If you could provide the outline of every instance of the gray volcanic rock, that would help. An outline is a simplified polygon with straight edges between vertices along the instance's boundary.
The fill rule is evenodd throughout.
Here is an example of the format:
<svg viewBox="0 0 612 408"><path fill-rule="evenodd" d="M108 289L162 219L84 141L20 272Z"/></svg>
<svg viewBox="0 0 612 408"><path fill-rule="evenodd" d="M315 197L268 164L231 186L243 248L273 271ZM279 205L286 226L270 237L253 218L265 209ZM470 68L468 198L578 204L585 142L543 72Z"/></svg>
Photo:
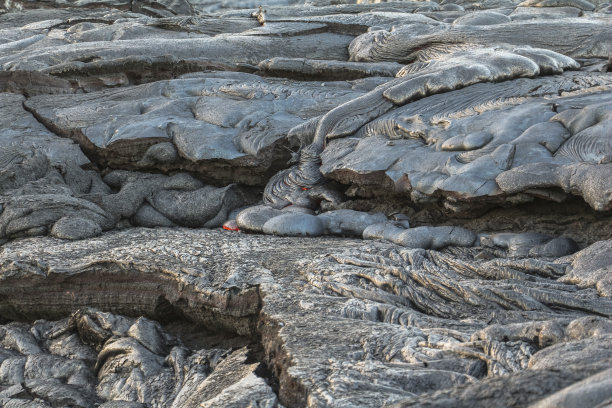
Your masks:
<svg viewBox="0 0 612 408"><path fill-rule="evenodd" d="M205 70L209 68L254 71L259 62L274 57L324 59L348 59L346 48L354 37L342 34L321 32L321 25L296 23L290 33L285 33L287 24L264 32L254 27L255 19L250 19L250 32L245 28L244 33L209 33L219 35L213 36L186 28L181 30L182 24L174 25L155 24L154 20L141 14L132 14L130 19L108 16L106 21L55 21L51 28L46 26L33 28L6 30L10 40L1 45L8 51L0 58L0 65L3 70L17 70L40 71L56 75L82 78L91 75L98 81L84 78L84 84L92 86L125 84L132 80L145 82L148 77L172 77L174 72L189 72ZM83 58L83 54L94 55L90 58ZM23 36L25 30L30 36Z"/></svg>
<svg viewBox="0 0 612 408"><path fill-rule="evenodd" d="M543 395L553 392L563 393L576 380L580 381L604 371L609 363L605 360L602 364L589 370L575 366L568 366L552 371L530 370L509 378L500 377L482 381L473 385L441 392L433 398L426 396L413 397L397 403L387 405L387 407L399 408L410 407L444 407L449 405L464 408L473 406L475 400L482 406L501 408L511 405L524 406L529 406L541 399ZM593 394L597 395L599 390L588 390L582 396L588 401ZM497 391L501 388L505 388L505 393L501 397Z"/></svg>
<svg viewBox="0 0 612 408"><path fill-rule="evenodd" d="M612 335L608 334L600 335L593 339L585 339L554 345L538 352L531 356L529 363L530 368L537 369L543 369L556 367L560 364L567 365L575 364L577 362L585 362L601 360L608 360L612 354L611 347L612 343L610 342Z"/></svg>
<svg viewBox="0 0 612 408"><path fill-rule="evenodd" d="M603 0L366 1L362 0L269 0L265 5L251 0L11 0L0 4L0 407L311 407L581 407L609 405L612 358L612 97L610 4Z"/></svg>
<svg viewBox="0 0 612 408"><path fill-rule="evenodd" d="M566 407L584 405L600 406L600 402L604 404L608 402L612 396L611 388L612 384L610 379L612 374L612 370L606 370L585 379L572 386L568 387L533 405L534 408L555 407ZM584 392L585 388L588 392Z"/></svg>
<svg viewBox="0 0 612 408"><path fill-rule="evenodd" d="M378 406L418 395L424 401L442 403L450 393L460 406L474 402L461 390L494 388L501 406L519 392L527 403L536 401L605 369L608 359L601 353L609 348L610 321L612 306L610 299L556 280L568 266L567 260L477 260L474 256L483 249L455 249L448 251L399 250L394 245L343 239L304 239L257 236L201 230L162 229L154 230L137 229L103 235L94 241L67 242L44 237L5 244L0 251L2 274L0 313L2 317L56 318L68 314L71 309L93 304L116 313L135 313L167 320L170 310L177 310L210 327L255 336L264 348L263 358L279 381L278 399L286 406L343 406L348 405ZM93 352L85 347L53 348L90 362L97 361L97 398L141 401L144 390L161 393L159 399L188 407L194 401L234 401L255 398L276 401L264 382L239 353L216 362L209 377L190 363L189 353L157 324L145 319L131 319L98 312L75 313L67 322L46 323L35 332L13 323L2 327L4 353L29 354L43 348L39 340L57 332L53 341L66 343L75 329L87 345L104 344ZM150 380L124 383L112 366L126 364L144 374L152 369ZM541 366L545 356L572 349L561 372ZM180 367L191 367L181 382L184 392L164 394L175 388L176 377L163 377ZM547 379L537 393L528 384L534 375ZM130 277L118 292L114 281L127 272ZM166 352L172 364L158 371ZM531 331L540 334L540 341L533 344ZM26 287L19 284L27 277L33 283ZM510 386L501 386L498 380L510 381ZM169 305L159 308L160 297ZM95 265L106 264L102 272Z"/></svg>
<svg viewBox="0 0 612 408"><path fill-rule="evenodd" d="M571 130L559 125L563 112L556 114L550 109L548 93L560 89L572 89L578 94L596 84L610 83L610 76L597 76L582 85L574 82L575 74L567 76L531 80L523 79L491 85L477 84L463 89L428 97L391 111L361 128L354 139L332 141L322 154L321 174L344 183L365 186L378 185L394 192L408 193L414 202L429 202L439 196L448 197L444 204L451 210L455 205L452 200L480 198L486 199L516 200L517 192L524 201L532 188L561 187L565 192L581 195L594 208L600 211L610 209L609 164L588 165L584 161L588 155L590 162L602 163L601 157L611 150L605 144L609 138L602 133L596 119L584 122L593 136L588 140L573 139ZM590 106L592 100L607 101L610 91L558 99L559 110L572 106ZM592 118L605 118L591 113Z"/></svg>
<svg viewBox="0 0 612 408"><path fill-rule="evenodd" d="M266 206L260 205L250 207L240 212L236 217L237 224L240 228L256 232L263 232L263 227L267 221L282 214L281 210L279 210Z"/></svg>
<svg viewBox="0 0 612 408"><path fill-rule="evenodd" d="M235 185L219 188L204 185L198 180L186 173L178 173L172 176L121 171L110 172L103 180L118 191L114 194L104 195L91 195L86 197L104 208L118 220L122 218L136 217L133 220L143 226L168 226L168 222L184 226L197 227L217 227L222 225L231 211L246 204L250 204L253 200L248 192Z"/></svg>
<svg viewBox="0 0 612 408"><path fill-rule="evenodd" d="M0 141L3 146L1 163L3 167L17 164L19 156L36 156L35 161L43 160L41 153L47 156L51 164L57 164L67 161L79 166L88 164L89 161L76 144L69 140L59 138L43 126L28 112L24 110L22 106L25 101L23 96L11 93L2 93L0 99L3 114L1 118L3 131L0 137ZM2 189L21 187L26 181L21 177L34 177L30 174L37 174L41 171L31 171L31 167L38 167L42 165L32 163L29 170L21 174L17 168L11 170L18 174L13 181L3 177ZM27 150L25 146L31 151L26 155ZM22 154L17 151L24 151Z"/></svg>
<svg viewBox="0 0 612 408"><path fill-rule="evenodd" d="M552 19L565 18L573 18L578 17L583 14L582 10L578 8L570 6L571 7L554 7L546 8L524 7L518 6L509 16L513 21L530 20Z"/></svg>
<svg viewBox="0 0 612 408"><path fill-rule="evenodd" d="M372 225L386 221L387 217L381 213L370 214L351 210L335 210L323 213L315 216L313 211L303 207L295 206L289 206L280 210L260 205L241 210L236 219L238 227L245 230L283 236L319 236L324 234L337 235L343 235L361 237L364 231Z"/></svg>
<svg viewBox="0 0 612 408"><path fill-rule="evenodd" d="M323 213L318 218L322 219L325 223L327 232L336 235L348 235L360 237L368 226L388 220L384 214L380 213L369 214L352 210L336 210Z"/></svg>
<svg viewBox="0 0 612 408"><path fill-rule="evenodd" d="M0 363L0 372L13 371L13 376L0 376L4 390L0 392L0 401L5 407L27 401L26 395L39 400L46 406L69 405L75 407L107 406L140 407L144 404L160 407L228 406L239 406L246 403L258 403L271 407L279 406L276 396L265 380L255 374L262 363L248 361L250 352L245 348L236 350L216 348L192 349L184 346L180 339L166 332L158 323L142 317L137 319L102 312L92 309L79 309L67 319L56 321L37 320L33 325L11 323L0 328L3 337L2 352L10 351L14 354ZM30 350L18 345L29 341Z"/></svg>
<svg viewBox="0 0 612 408"><path fill-rule="evenodd" d="M290 213L284 213L286 214L279 215L269 220L263 225L262 232L275 235L284 236L319 236L323 234L325 230L325 223L318 218L310 214Z"/></svg>
<svg viewBox="0 0 612 408"><path fill-rule="evenodd" d="M600 162L612 163L612 157L609 156L612 149L612 142L609 137L609 130L612 123L612 103L606 101L598 104L589 105L579 110L575 108L564 111L550 119L559 122L572 133L572 138L562 145L560 149L556 152L556 156L566 157L578 161L599 163Z"/></svg>
<svg viewBox="0 0 612 408"><path fill-rule="evenodd" d="M0 239L22 236L45 235L49 233L59 238L80 239L97 235L103 230L111 229L122 219L128 219L138 213L140 208L152 205L151 210L160 217L141 211L135 219L136 225L157 226L168 226L168 222L186 226L221 226L232 210L253 202L250 193L237 186L218 188L204 185L190 175L180 174L172 176L138 174L117 171L109 173L103 180L97 172L82 168L93 165L76 144L69 140L58 137L43 126L28 112L21 107L24 98L19 95L4 93L2 97L3 111L13 116L2 116L5 131L0 140ZM111 191L111 187L116 188L117 192Z"/></svg>
<svg viewBox="0 0 612 408"><path fill-rule="evenodd" d="M409 63L415 60L430 59L428 54L437 52L447 53L459 45L464 47L487 46L500 43L505 43L549 49L573 57L581 58L596 57L605 58L610 52L610 40L612 33L610 18L605 15L594 19L558 19L531 21L515 21L502 24L482 25L450 25L446 24L438 25L414 24L398 27L392 31L380 30L361 35L354 40L349 48L352 61L393 61ZM561 38L557 34L562 32L567 34ZM585 40L581 33L589 37Z"/></svg>
<svg viewBox="0 0 612 408"><path fill-rule="evenodd" d="M317 126L312 144L301 151L299 163L290 169L278 174L269 181L264 192L264 201L276 207L291 204L310 207L315 204L299 191L309 190L322 184L323 167L319 170L320 153L325 149L328 140L353 134L369 122L392 110L395 105L402 105L423 99L486 81L503 81L523 76L533 76L550 73L560 73L565 70L579 68L575 60L554 52L526 47L515 47L500 46L476 50L452 52L424 64L418 63L407 66L397 74L398 78L381 85L364 95L333 109L321 118ZM493 143L483 150L495 158L463 157L458 162L468 165L460 169L452 160L448 160L448 166L455 168L448 181L452 186L467 184L467 196L482 193L489 195L495 191L495 183L486 178L507 169L513 159L515 148L509 144ZM424 127L420 117L408 118L408 122L417 121L413 132L410 125L404 135L410 138L423 137ZM374 128L375 136L395 133L398 128L403 130L402 126ZM390 160L389 155L383 155L384 160ZM377 150L367 149L371 154ZM346 155L346 149L340 149ZM373 161L368 159L368 165ZM427 183L430 188L433 183Z"/></svg>
<svg viewBox="0 0 612 408"><path fill-rule="evenodd" d="M595 9L595 5L589 1L583 0L526 0L519 4L519 6L528 7L574 7L582 9L582 10L591 11Z"/></svg>
<svg viewBox="0 0 612 408"><path fill-rule="evenodd" d="M354 79L371 76L388 77L395 77L402 67L402 65L397 63L364 63L332 61L312 60L301 58L289 59L291 58L273 58L271 59L262 61L258 66L264 75L274 76L293 77L297 79L315 79L324 80L347 79Z"/></svg>
<svg viewBox="0 0 612 408"><path fill-rule="evenodd" d="M240 190L234 184L223 188L205 187L196 190L187 192L174 190L165 190L155 193L149 200L152 207L166 217L179 225L194 227L220 227L227 218L229 213L236 208L243 206L247 202Z"/></svg>
<svg viewBox="0 0 612 408"><path fill-rule="evenodd" d="M129 10L151 15L155 17L161 17L171 15L189 15L195 12L188 0L84 0L78 0L74 1L68 0L44 0L40 1L34 0L15 0L7 3L12 7L20 9L25 8L39 8L43 7L56 8L72 7L95 8L114 8L122 10Z"/></svg>
<svg viewBox="0 0 612 408"><path fill-rule="evenodd" d="M471 246L476 242L477 236L473 232L463 228L450 226L427 227L427 226L412 228L406 227L398 222L387 221L370 225L364 229L362 235L364 239L383 239L408 248L439 249L449 246L467 247Z"/></svg>
<svg viewBox="0 0 612 408"><path fill-rule="evenodd" d="M509 17L503 14L492 11L481 11L479 12L474 12L466 14L454 20L452 24L454 25L477 26L500 24L506 23L512 21Z"/></svg>
<svg viewBox="0 0 612 408"><path fill-rule="evenodd" d="M595 287L602 296L610 296L612 293L612 277L610 274L612 262L611 241L600 241L592 246L581 251L573 255L572 266L566 276L562 277L564 282L573 283L583 287Z"/></svg>
<svg viewBox="0 0 612 408"><path fill-rule="evenodd" d="M131 88L65 96L64 100L47 96L32 97L26 104L42 122L63 136L73 138L98 162L112 167L137 168L186 169L201 172L207 179L217 182L241 182L249 184L262 184L278 166L278 161L288 160L288 152L291 145L286 136L291 129L306 120L319 115L339 104L363 93L344 83L299 83L287 84L277 80L266 80L250 74L231 74L225 75L210 73L198 77L158 82ZM100 112L113 117L110 122Z"/></svg>
<svg viewBox="0 0 612 408"><path fill-rule="evenodd" d="M391 241L408 248L439 249L448 246L468 247L472 245L476 239L476 235L472 232L458 227L424 227L410 228L396 236L389 237Z"/></svg>
<svg viewBox="0 0 612 408"><path fill-rule="evenodd" d="M89 219L74 217L63 217L56 221L50 232L53 237L67 239L81 239L93 237L98 235L102 232L102 228L97 224Z"/></svg>
<svg viewBox="0 0 612 408"><path fill-rule="evenodd" d="M510 233L498 233L500 234L487 235L481 236L480 241L482 245L490 247L500 247L508 250L510 256L523 257L540 247L552 241L552 237L539 233L522 233L518 234ZM563 253L557 256L567 255Z"/></svg>
<svg viewBox="0 0 612 408"><path fill-rule="evenodd" d="M72 141L59 138L35 120L33 116L22 108L24 98L19 95L5 93L0 96L3 111L2 120L3 133L0 137L0 209L0 239L19 236L44 235L63 217L79 218L83 227L79 232L66 224L58 229L59 235L87 237L95 235L103 229L111 228L114 224L111 216L98 206L82 198L86 194L107 194L111 191L102 181L97 172L84 170L81 166L90 165L89 160Z"/></svg>

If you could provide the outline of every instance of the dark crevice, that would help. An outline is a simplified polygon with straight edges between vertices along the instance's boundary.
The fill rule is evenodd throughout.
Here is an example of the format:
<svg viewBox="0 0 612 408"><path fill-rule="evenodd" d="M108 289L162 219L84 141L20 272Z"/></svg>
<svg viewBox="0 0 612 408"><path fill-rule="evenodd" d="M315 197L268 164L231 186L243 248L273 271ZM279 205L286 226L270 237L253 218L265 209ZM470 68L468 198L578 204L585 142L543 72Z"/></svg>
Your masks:
<svg viewBox="0 0 612 408"><path fill-rule="evenodd" d="M280 385L279 380L274 374L266 362L267 358L261 342L249 346L249 351L248 358L246 362L247 364L260 363L255 372L256 375L264 379L269 386L271 387L275 394L279 395Z"/></svg>
<svg viewBox="0 0 612 408"><path fill-rule="evenodd" d="M164 331L178 339L178 343L192 350L203 350L226 349L221 358L227 358L232 352L247 347L245 365L257 364L254 374L264 379L278 397L279 391L279 382L266 363L266 355L261 340L257 335L249 336L241 336L232 331L212 329L211 327L197 323L169 304L168 299L160 298L157 303L159 315L171 320L162 325ZM87 328L83 333L80 328L74 327L69 324L66 330L76 332L83 342L96 351L98 355L95 367L91 366L92 373L96 376L100 375L100 371L108 360L126 353L123 349L112 349L101 352L101 347L107 340L89 341L83 337L87 335ZM10 395L9 399L28 401L39 399L52 406L72 406L72 400L70 396L49 399L46 394L37 392L25 383L21 383L22 392ZM82 312L84 317L89 312L95 312L95 310L112 312L111 308L99 308L95 309L85 308L71 314L61 313L53 316L57 321L63 315L69 323L72 317ZM48 317L44 311L39 314L28 313L28 318L18 320L32 324L41 317ZM70 377L55 376L51 379L43 379L43 381L61 381L65 387ZM9 319L1 319L0 324L6 324L17 320ZM0 392L12 385L0 385ZM136 311L131 317L138 318L140 314ZM34 382L42 379L32 378ZM63 331L57 335L67 334ZM49 353L49 350L45 349L45 353ZM95 381L92 377L95 389Z"/></svg>
<svg viewBox="0 0 612 408"><path fill-rule="evenodd" d="M93 308L102 311L135 318L143 316L160 322L167 332L178 337L184 345L192 349L217 348L236 350L247 346L249 350L248 363L260 363L255 374L265 379L278 395L280 382L271 368L273 364L262 343L261 332L256 328L261 326L261 296L257 287L241 290L236 289L227 291L223 302L228 311L207 304L211 300L199 293L190 293L189 287L179 289L174 282L156 274L152 276L139 276L139 271L122 271L114 264L92 266L91 273L82 273L72 277L64 278L49 276L41 280L35 279L25 285L22 279L17 282L4 282L0 297L0 325L15 321L32 323L39 319L60 320L83 308ZM20 299L36 299L34 303L19 306ZM170 298L165 294L159 294L159 290L172 294ZM176 298L175 294L180 292L182 297Z"/></svg>
<svg viewBox="0 0 612 408"><path fill-rule="evenodd" d="M83 144L74 138L69 135L64 134L60 128L56 127L53 123L46 120L41 116L37 113L35 109L31 108L27 105L27 99L22 105L24 110L28 112L32 115L34 119L42 125L49 131L57 136L61 138L65 138L74 140L79 145L80 149L84 155L88 158L91 164L82 167L87 170L95 170L99 172L99 168L96 166L96 162L92 156L89 149L83 149ZM82 141L92 144L86 139ZM81 139L85 138L83 136Z"/></svg>
<svg viewBox="0 0 612 408"><path fill-rule="evenodd" d="M112 87L99 80L96 76L123 73L128 79L128 84L118 84L114 87L139 85L164 80L174 79L188 73L223 71L253 73L257 72L258 68L248 64L236 64L230 65L197 59L177 59L171 55L148 58L138 57L126 57L113 60L99 60L91 59L78 64L73 61L48 70L49 75L59 78L68 78L81 85L82 90L88 92L106 89Z"/></svg>

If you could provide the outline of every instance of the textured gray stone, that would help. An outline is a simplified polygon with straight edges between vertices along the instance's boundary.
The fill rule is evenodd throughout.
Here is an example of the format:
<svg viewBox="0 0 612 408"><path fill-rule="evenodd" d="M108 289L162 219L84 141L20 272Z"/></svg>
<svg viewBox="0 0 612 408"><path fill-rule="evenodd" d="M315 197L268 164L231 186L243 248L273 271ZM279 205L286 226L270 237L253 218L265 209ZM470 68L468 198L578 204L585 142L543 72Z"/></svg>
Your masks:
<svg viewBox="0 0 612 408"><path fill-rule="evenodd" d="M608 296L612 295L612 276L610 275L612 260L611 250L612 242L609 240L605 241L601 241L573 255L572 265L567 274L562 279L562 281L576 284L583 287L595 287L602 296Z"/></svg>
<svg viewBox="0 0 612 408"><path fill-rule="evenodd" d="M221 75L212 73L193 78L162 81L126 89L120 92L116 90L66 96L63 100L44 95L28 100L27 105L44 122L64 136L80 140L85 151L97 157L100 162L114 167L135 168L190 169L205 174L210 181L229 183L233 181L261 185L271 171L278 170L278 163L288 159L290 143L285 136L293 127L363 92L351 89L344 83L333 84L310 83L288 84L247 74ZM99 116L101 110L112 117L111 121Z"/></svg>
<svg viewBox="0 0 612 408"><path fill-rule="evenodd" d="M567 408L571 407L592 406L601 406L600 403L609 402L612 397L612 379L611 381L612 370L608 369L589 377L546 398L531 406L534 408L559 407Z"/></svg>
<svg viewBox="0 0 612 408"><path fill-rule="evenodd" d="M133 319L87 308L78 310L67 319L56 321L37 320L30 328L23 324L18 333L14 324L0 326L0 333L7 335L15 342L31 341L31 348L18 347L11 361L4 360L0 366L0 371L16 370L15 362L23 362L22 376L2 377L3 389L0 393L0 402L5 406L14 406L23 400L24 395L37 398L52 406L136 408L148 405L182 407L243 406L249 402L269 407L279 406L277 397L265 380L255 374L262 363L250 361L246 347L236 350L217 348L190 349L182 345L180 339L170 334L158 323L145 318ZM62 342L68 348L43 350L38 344ZM65 353L77 349L85 350L94 358L90 360ZM11 344L5 340L2 345L10 350ZM36 339L29 335L30 330L37 333Z"/></svg>
<svg viewBox="0 0 612 408"><path fill-rule="evenodd" d="M102 227L89 219L74 217L64 217L56 221L50 232L53 237L67 239L79 239L90 238L99 235L102 231Z"/></svg>
<svg viewBox="0 0 612 408"><path fill-rule="evenodd" d="M271 219L282 214L281 211L264 205L260 205L247 208L239 213L236 218L237 224L241 229L257 232L262 232L264 224Z"/></svg>
<svg viewBox="0 0 612 408"><path fill-rule="evenodd" d="M465 51L461 50L423 64L419 63L408 65L397 74L397 79L388 82L361 96L330 111L320 119L311 145L301 151L298 165L271 178L264 193L264 200L276 206L292 203L310 207L312 203L302 204L303 196L295 197L299 189L310 189L322 183L322 175L331 176L325 165L325 156L320 157L326 146L328 140L353 134L374 119L390 111L396 114L399 109L392 110L394 106L421 100L426 102L428 96L438 95L484 81L502 81L524 76L561 72L579 67L577 63L570 58L548 50L525 47L500 47ZM438 165L437 172L442 174L437 181L428 180L426 194L431 196L435 185L455 195L472 196L500 194L493 178L511 167L517 148L507 142L513 138L501 129L509 127L499 122L487 121L501 137L475 154L470 152L459 155L448 154L439 158L444 162L433 161ZM408 149L423 147L421 143L415 143L415 138L430 139L428 144L441 138L425 132L428 126L422 121L421 115L401 116L407 123L407 129L401 125L382 123L381 128L372 129L373 135L379 136L378 141L393 147L395 142L389 142L385 134L400 133L400 137L410 138ZM356 154L360 163L364 163L367 167L356 172L368 176L372 173L379 177L393 164L397 164L401 155L400 150L394 148L395 158L369 146L363 146L367 153ZM542 105L537 109L520 106L513 115L530 117L536 123L551 118L549 105ZM340 181L347 182L346 176L355 173L354 169L345 169L346 165L336 156L332 156L336 169L343 177ZM382 158L383 164L367 157L368 153ZM399 169L392 173L397 179L404 175ZM395 187L396 181L392 180L392 186L395 191L401 188ZM411 187L417 183L410 182L402 184ZM340 149L346 157L348 149ZM320 159L324 165L318 170ZM432 171L428 168L427 175L432 176ZM368 143L370 138L366 138L363 142ZM483 128L482 121L477 127ZM372 185L372 177L367 177Z"/></svg>
<svg viewBox="0 0 612 408"><path fill-rule="evenodd" d="M528 7L575 7L583 10L590 11L595 10L595 5L589 1L583 0L526 0L519 4L519 6Z"/></svg>
<svg viewBox="0 0 612 408"><path fill-rule="evenodd" d="M510 22L511 20L509 17L503 14L492 11L482 11L478 12L474 12L466 14L458 18L453 21L453 25L480 26L486 25L501 24Z"/></svg>
<svg viewBox="0 0 612 408"><path fill-rule="evenodd" d="M351 61L387 61L410 62L419 55L426 56L442 44L442 50L453 50L451 45L462 44L469 47L475 44L482 46L498 43L508 43L549 49L573 57L605 57L609 52L611 31L606 28L602 30L595 26L601 24L597 21L585 19L560 19L519 21L502 24L486 25L480 26L443 24L439 25L416 24L401 26L392 31L373 31L356 38L350 45ZM589 39L585 42L579 33L590 33ZM554 36L560 32L568 33L563 38Z"/></svg>
<svg viewBox="0 0 612 408"><path fill-rule="evenodd" d="M285 213L270 219L263 226L262 231L267 234L283 236L321 236L325 231L325 223L319 218L309 214L291 213Z"/></svg>
<svg viewBox="0 0 612 408"><path fill-rule="evenodd" d="M85 361L71 364L84 369L97 361L98 377L86 376L88 387L97 386L99 402L117 399L140 402L147 391L159 396L155 399L180 406L227 403L238 406L251 398L297 407L311 401L328 406L393 404L417 394L424 403L444 404L451 397L459 407L475 402L465 390L482 393L483 406L489 402L494 389L498 406L505 406L519 393L525 406L602 370L608 362L611 326L607 317L612 315L611 299L556 281L569 260L475 260L475 253L487 249L469 248L439 251L399 249L395 244L336 238L287 238L172 228L152 230L136 229L104 234L93 240L69 241L38 237L4 244L0 250L1 279L0 316L37 318L69 315L68 310L94 304L107 311L167 319L177 311L209 326L257 338L264 350L261 355L279 384L277 397L254 371L259 363L248 360L240 349L232 354L187 350L163 327L147 319L126 317L84 308L60 322L35 322L35 331L24 323L2 325L2 355L14 353L0 363L0 379L19 384L19 367L32 352L40 362L35 371L52 379L40 344L54 342L52 361ZM204 374L191 365L191 356L198 361L209 361L211 370ZM55 394L40 393L52 399L62 391L64 377L55 380ZM178 366L188 371L182 380L170 375ZM127 272L130 277L119 290L114 281ZM85 387L80 387L73 398L89 398ZM131 370L118 372L112 368L126 363ZM150 373L148 382L130 372ZM537 377L542 380L537 391L531 385ZM37 384L49 391L51 382ZM560 371L556 368L560 359L566 362ZM34 284L22 287L24 278ZM178 395L169 391L182 386Z"/></svg>
<svg viewBox="0 0 612 408"><path fill-rule="evenodd" d="M386 221L388 219L384 214L380 213L369 214L352 210L336 210L323 213L317 217L325 223L327 233L338 235L348 235L360 237L362 236L364 230L370 225Z"/></svg>
<svg viewBox="0 0 612 408"><path fill-rule="evenodd" d="M586 363L604 360L608 360L612 354L612 345L611 341L612 335L607 334L592 338L574 341L551 346L538 352L531 357L529 363L529 367L533 369L548 369L562 365L569 365L577 363Z"/></svg>
<svg viewBox="0 0 612 408"><path fill-rule="evenodd" d="M448 246L456 246L463 247L472 245L476 239L476 235L472 231L457 227L420 227L407 229L392 241L398 244L410 248L439 249Z"/></svg>
<svg viewBox="0 0 612 408"><path fill-rule="evenodd" d="M16 0L0 3L0 406L7 407L371 407L609 406L612 331L611 186L610 5L604 0L498 0L441 2L326 0L269 0L264 7L253 0Z"/></svg>

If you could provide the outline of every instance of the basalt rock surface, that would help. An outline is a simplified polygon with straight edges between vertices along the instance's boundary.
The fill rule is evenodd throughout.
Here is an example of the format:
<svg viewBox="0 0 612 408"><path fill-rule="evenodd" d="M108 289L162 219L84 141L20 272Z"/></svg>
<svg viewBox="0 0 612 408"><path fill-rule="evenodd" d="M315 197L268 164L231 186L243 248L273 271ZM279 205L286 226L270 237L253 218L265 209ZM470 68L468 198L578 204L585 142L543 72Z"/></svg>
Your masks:
<svg viewBox="0 0 612 408"><path fill-rule="evenodd" d="M612 401L612 162L612 5L604 0L487 0L483 1L271 0L267 2L194 0L8 0L0 4L0 407L395 407L605 407Z"/></svg>
<svg viewBox="0 0 612 408"><path fill-rule="evenodd" d="M275 386L281 403L290 406L380 406L387 403L405 406L421 400L442 404L450 398L464 405L474 404L472 392L484 405L508 406L520 394L523 407L607 369L611 363L612 299L599 286L596 291L588 270L609 266L612 241L603 241L566 258L539 257L514 259L492 256L488 248L434 250L402 249L391 243L335 238L277 238L222 231L171 229L136 229L105 234L95 240L69 241L47 238L31 238L5 244L0 253L2 272L0 315L5 320L57 319L76 309L71 318L53 322L37 320L32 326L12 322L2 326L5 358L0 371L12 375L1 380L6 398L23 399L32 396L48 402L54 398L42 382L37 393L22 393L11 364L30 359L55 359L75 368L75 381L58 374L60 383L84 385L78 397L101 402L119 400L150 403L149 396L160 394L161 406L174 406L184 393L191 392L190 400L206 401L212 394L208 387L227 387L223 394L239 387L211 381L227 359L234 359L231 381L255 383L239 390L243 398L265 399L272 406L278 402L269 385ZM209 331L242 336L268 365L272 375L265 377L254 362L247 366L244 353L189 349L150 318L169 323L181 316ZM37 382L47 367L25 370L24 378ZM146 316L138 320L82 308L92 307L114 313ZM133 367L130 375L118 367ZM188 372L177 374L182 363Z"/></svg>
<svg viewBox="0 0 612 408"><path fill-rule="evenodd" d="M21 402L43 407L57 406L86 407L99 406L140 407L150 406L161 407L242 406L255 403L270 407L278 406L277 396L261 377L256 374L262 364L255 359L256 351L244 346L233 351L231 346L194 349L184 344L180 338L167 332L160 324L143 317L134 319L86 308L77 310L70 317L57 321L37 320L33 324L11 323L1 326L3 353L0 367L3 383L0 399L4 406L18 406ZM234 394L236 389L242 390L239 395Z"/></svg>

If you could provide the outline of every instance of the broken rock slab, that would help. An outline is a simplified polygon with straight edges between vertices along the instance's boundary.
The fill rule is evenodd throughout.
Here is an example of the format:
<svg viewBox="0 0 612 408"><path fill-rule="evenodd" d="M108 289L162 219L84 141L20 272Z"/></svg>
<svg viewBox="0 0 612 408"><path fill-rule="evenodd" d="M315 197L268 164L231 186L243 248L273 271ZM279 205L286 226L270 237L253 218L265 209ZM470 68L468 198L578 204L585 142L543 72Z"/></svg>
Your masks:
<svg viewBox="0 0 612 408"><path fill-rule="evenodd" d="M520 394L524 405L536 402L605 369L606 361L583 353L573 342L593 344L585 351L606 349L608 331L605 316L612 315L611 299L557 280L570 265L568 258L513 260L502 258L485 260L474 257L483 249L454 247L442 251L405 249L390 243L334 238L285 238L220 231L175 229L133 229L103 234L96 239L72 242L48 238L33 238L5 243L0 250L3 280L0 315L5 319L67 318L74 309L94 304L107 312L85 312L59 323L47 322L36 333L57 333L52 344L72 342L70 346L49 348L87 361L84 367L98 360L105 396L140 402L141 394L132 391L150 386L146 381L123 382L111 366L130 363L131 371L155 370L161 382L151 392L165 394L165 401L199 402L236 401L244 390L275 402L260 379L252 377L251 360L245 360L240 350L217 357L209 353L187 351L154 322L131 315L168 319L172 306L211 329L215 328L256 338L263 348L263 359L278 382L277 401L286 406L375 406L414 403L415 397L435 407L451 398L460 407L474 402L463 390L478 390L489 403L494 393L501 407ZM13 356L34 352L41 345L28 328L3 337ZM555 367L529 368L528 361L565 348L573 349L572 363L560 371ZM79 344L80 339L103 342L101 354ZM197 354L197 361L208 361L212 371L201 372L190 364ZM166 395L178 380L191 391ZM182 381L170 375L177 367L190 367ZM542 340L532 344L529 330L541 327ZM535 378L544 378L544 385L536 392L531 386ZM117 279L130 294L117 292ZM236 378L235 387L222 379ZM53 298L53 307L40 308ZM167 352L170 365L162 365ZM103 272L95 265L105 264Z"/></svg>
<svg viewBox="0 0 612 408"><path fill-rule="evenodd" d="M196 171L205 179L217 183L239 182L253 185L262 184L289 159L292 145L287 136L291 129L309 119L318 116L339 104L363 93L361 89L353 89L349 83L335 83L307 82L290 84L277 80L268 80L249 74L219 74L211 73L192 78L162 81L140 86L85 94L58 96L41 96L30 98L25 105L42 122L62 136L75 140L98 165L131 169L152 169L167 171L181 169Z"/></svg>
<svg viewBox="0 0 612 408"><path fill-rule="evenodd" d="M347 47L353 36L325 31L325 26L315 23L286 23L264 28L253 28L254 19L240 32L203 33L196 29L190 30L190 24L155 24L155 20L142 14L133 13L127 16L111 15L101 22L95 18L90 21L75 20L56 21L51 26L5 29L9 41L1 45L7 51L0 59L0 67L6 71L17 70L38 71L58 76L70 77L81 82L85 88L122 85L172 78L181 73L220 70L255 72L260 62L274 57L343 60L348 59ZM85 59L83 55L96 55Z"/></svg>
<svg viewBox="0 0 612 408"><path fill-rule="evenodd" d="M113 229L120 220L130 220L137 225L152 226L179 225L197 227L203 226L214 227L222 225L232 210L254 202L253 193L235 184L219 188L207 186L189 174L181 173L170 176L117 171L109 173L103 178L94 170L95 166L73 141L58 136L47 129L22 107L25 98L20 95L4 93L0 97L3 102L3 110L13 116L3 116L5 130L0 140L0 239L51 234L59 238L70 239L82 239L97 235L103 230Z"/></svg>
<svg viewBox="0 0 612 408"><path fill-rule="evenodd" d="M270 407L279 406L277 397L264 379L256 374L261 370L261 362L251 361L255 352L245 347L236 349L213 347L194 349L184 345L180 338L169 333L157 322L144 318L130 318L85 307L58 321L38 320L31 324L15 322L0 326L2 341L0 345L0 383L3 389L0 393L0 402L5 406L19 406L34 396L46 407L68 404L72 406L86 408L94 405L128 407L142 407L151 403L157 407L227 406L245 406L239 404L258 403Z"/></svg>
<svg viewBox="0 0 612 408"><path fill-rule="evenodd" d="M391 194L408 194L413 202L425 204L441 200L446 209L461 211L457 201L496 200L516 202L527 200L531 189L547 189L559 187L568 193L580 195L593 209L606 212L610 205L609 172L605 128L608 91L597 92L598 87L610 81L607 75L591 77L572 74L565 76L514 80L492 85L478 84L461 89L428 97L393 110L366 124L351 137L331 141L322 154L321 172L324 176L366 191L373 188ZM547 93L554 89L572 89L576 96L557 97ZM575 117L583 117L581 127L569 125L570 113ZM549 104L551 99L558 99L559 113L552 111ZM542 84L535 93L522 86Z"/></svg>

